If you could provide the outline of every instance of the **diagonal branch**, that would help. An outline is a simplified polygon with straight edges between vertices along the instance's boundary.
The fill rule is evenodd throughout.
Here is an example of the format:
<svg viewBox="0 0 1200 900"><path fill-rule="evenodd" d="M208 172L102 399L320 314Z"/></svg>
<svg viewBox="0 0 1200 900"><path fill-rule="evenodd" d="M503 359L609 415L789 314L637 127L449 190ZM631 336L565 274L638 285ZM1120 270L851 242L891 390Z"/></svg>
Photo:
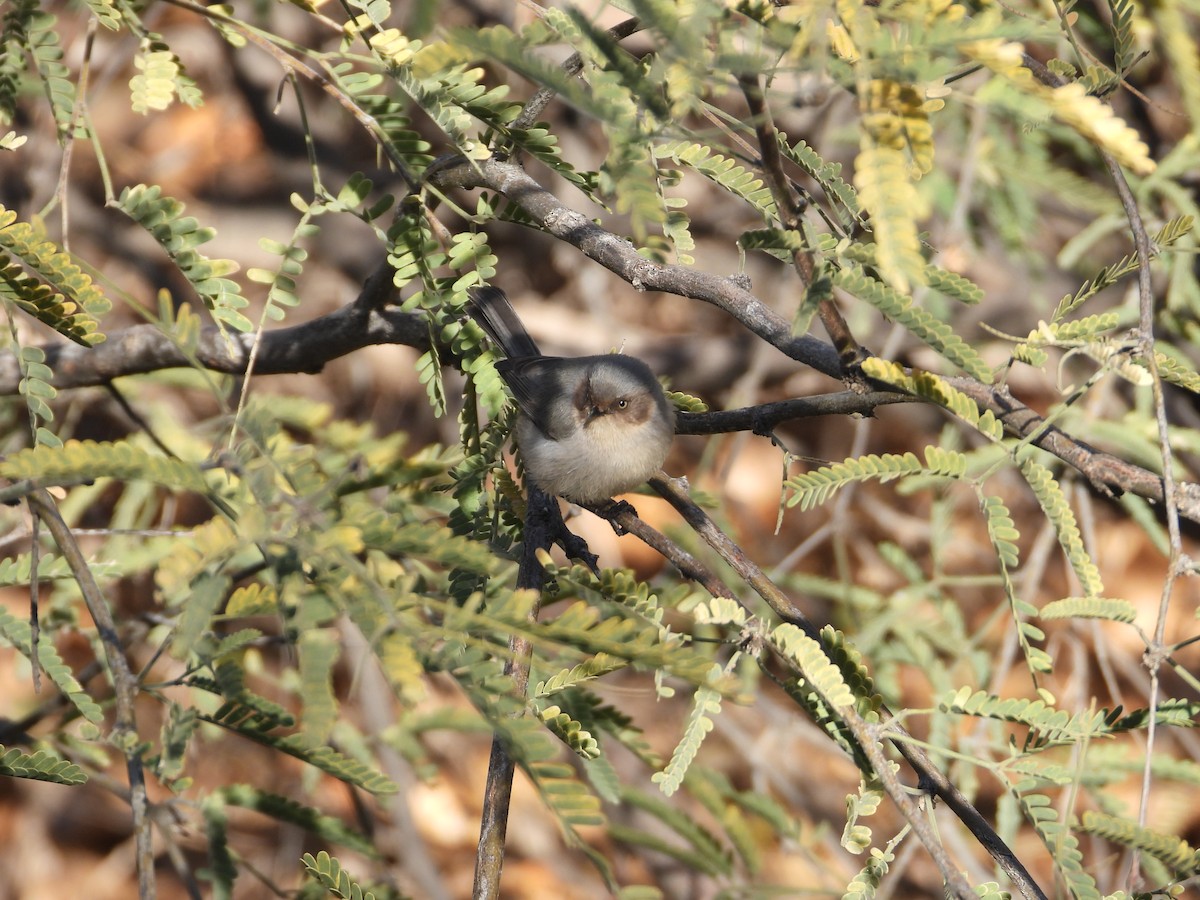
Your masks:
<svg viewBox="0 0 1200 900"><path fill-rule="evenodd" d="M439 171L438 182L441 188L488 189L502 193L529 215L542 230L567 243L641 291L659 291L703 301L724 310L753 333L788 356L836 379L842 373L836 351L827 343L811 336L794 336L790 323L745 287L743 278L729 278L700 271L687 266L654 262L639 255L636 248L626 238L605 229L583 214L568 206L517 165L494 159L479 161L464 161Z"/></svg>
<svg viewBox="0 0 1200 900"><path fill-rule="evenodd" d="M505 852L505 843L515 771L515 761L497 733L493 738L484 793L472 895L475 900L494 900L500 896L500 884ZM543 569L538 557L539 551L548 550L563 528L556 500L531 485L528 492L527 515L524 527L521 559L516 587L541 591L543 585ZM532 644L527 636L514 634L510 639L505 674L511 678L514 695L524 698L527 690L532 657ZM541 601L531 608L531 620L536 619Z"/></svg>
<svg viewBox="0 0 1200 900"><path fill-rule="evenodd" d="M938 864L946 881L960 898L976 896L968 889L965 894L957 871L951 869L940 843L932 833L928 822L918 811L903 787L891 772L879 748L879 738L895 735L891 742L911 766L925 789L943 799L1006 873L1025 900L1045 900L1045 896L1021 862L985 818L953 785L921 749L909 740L909 735L884 707L880 710L881 722L876 726L870 725L854 708L841 711L847 725L863 747L889 795L898 806ZM656 477L650 481L651 487L668 501L696 531L767 603L780 618L796 625L814 638L819 638L820 629L788 598L735 542L722 532L689 496L683 483L676 479Z"/></svg>
<svg viewBox="0 0 1200 900"><path fill-rule="evenodd" d="M804 228L801 219L803 206L784 173L777 140L777 134L757 75L741 77L740 82L759 145L763 173L785 228L799 232ZM818 303L818 314L837 351L844 376L848 380L861 379L861 374L855 374L856 367L867 355L866 351L858 344L832 296L826 296ZM793 266L805 290L812 290L816 268L811 250L800 248L792 252Z"/></svg>
<svg viewBox="0 0 1200 900"><path fill-rule="evenodd" d="M116 713L111 742L125 754L130 790L129 797L136 840L139 900L153 900L156 894L151 826L148 799L135 713L138 682L128 663L110 609L76 540L49 493L38 488L28 495L28 502L48 528L68 564L95 624L104 649L115 691Z"/></svg>

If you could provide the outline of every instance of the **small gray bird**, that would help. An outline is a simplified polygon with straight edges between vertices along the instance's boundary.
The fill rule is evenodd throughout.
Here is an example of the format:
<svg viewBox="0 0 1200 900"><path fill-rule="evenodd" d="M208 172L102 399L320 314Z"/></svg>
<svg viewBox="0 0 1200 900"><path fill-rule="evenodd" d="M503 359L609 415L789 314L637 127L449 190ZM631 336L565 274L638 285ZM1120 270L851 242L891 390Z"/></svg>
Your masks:
<svg viewBox="0 0 1200 900"><path fill-rule="evenodd" d="M545 492L584 503L596 503L638 487L662 467L674 435L674 411L655 375L643 361L628 356L611 354L573 358L543 356L502 291L491 287L470 288L469 312L506 356L496 364L496 369L509 387L521 412L515 430L527 475Z"/></svg>

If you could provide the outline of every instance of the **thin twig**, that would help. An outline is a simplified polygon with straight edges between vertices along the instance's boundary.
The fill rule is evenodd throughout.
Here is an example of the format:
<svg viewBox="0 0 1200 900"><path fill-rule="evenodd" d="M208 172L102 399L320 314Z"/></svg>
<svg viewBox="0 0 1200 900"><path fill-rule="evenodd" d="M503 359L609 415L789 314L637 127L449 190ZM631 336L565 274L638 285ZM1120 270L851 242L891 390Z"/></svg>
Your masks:
<svg viewBox="0 0 1200 900"><path fill-rule="evenodd" d="M158 435L151 425L130 402L124 393L111 380L102 385L126 415L142 433L146 434L152 443L168 457L178 459L178 457Z"/></svg>
<svg viewBox="0 0 1200 900"><path fill-rule="evenodd" d="M763 174L785 228L803 233L802 215L804 207L784 172L777 140L777 133L757 75L747 75L738 79L748 106L749 117L756 133L761 157ZM832 297L827 296L818 302L818 314L837 351L844 379L854 379L856 368L867 355L858 343ZM811 251L799 247L792 254L793 266L805 291L812 286L816 269Z"/></svg>
<svg viewBox="0 0 1200 900"><path fill-rule="evenodd" d="M661 475L649 480L650 486L668 501L684 519L746 582L767 604L775 615L784 621L796 625L814 638L819 637L819 628L778 589L750 557L712 521L710 517L688 495L686 482Z"/></svg>
<svg viewBox="0 0 1200 900"><path fill-rule="evenodd" d="M542 112L557 94L553 88L543 87L538 89L526 103L521 112L511 124L511 129L527 129L533 126ZM619 23L608 30L608 35L615 40L620 40L633 34L641 29L641 21L636 17L632 17ZM576 52L566 59L560 67L568 77L574 77L582 71L583 59L580 53Z"/></svg>
<svg viewBox="0 0 1200 900"><path fill-rule="evenodd" d="M1150 268L1152 253L1151 242L1135 198L1121 167L1115 158L1102 147L1096 147L1108 171L1129 224L1134 243L1138 266L1139 321L1137 331L1139 353L1152 379L1152 393L1162 469L1161 484L1161 499L1165 508L1169 543L1169 561L1161 592L1153 639L1148 644L1143 660L1150 677L1147 741L1139 801L1138 825L1146 826L1152 778L1152 761L1157 732L1157 708L1160 690L1159 671L1166 660L1165 631L1175 581L1183 569L1184 556L1179 522L1180 508L1180 487L1175 480L1163 386L1154 346L1155 303ZM1035 59L1026 55L1024 63L1042 83L1059 88L1067 82ZM1125 883L1132 887L1139 882L1138 862L1139 854L1130 856L1130 870Z"/></svg>
<svg viewBox="0 0 1200 900"><path fill-rule="evenodd" d="M1152 763L1157 731L1156 724L1160 687L1159 670L1166 659L1165 632L1174 584L1182 569L1183 553L1171 446L1163 385L1154 346L1154 299L1150 276L1150 241L1128 183L1116 161L1108 154L1103 154L1133 232L1138 263L1139 309L1139 341L1142 358L1152 377L1152 390L1163 475L1162 479L1170 552L1167 570L1161 593L1153 640L1143 658L1151 679L1148 703L1150 714L1147 727L1147 742L1139 802L1138 825L1146 827L1152 776ZM1129 885L1137 884L1138 878L1136 869L1130 873Z"/></svg>
<svg viewBox="0 0 1200 900"><path fill-rule="evenodd" d="M125 754L130 790L130 802L136 839L139 900L153 900L156 894L151 826L148 810L147 792L140 754L135 709L138 684L126 658L110 609L75 538L48 492L38 489L28 495L28 501L45 523L68 564L97 628L113 682L116 702L116 712L111 742Z"/></svg>
<svg viewBox="0 0 1200 900"><path fill-rule="evenodd" d="M911 795L892 770L889 761L883 753L881 741L884 732L879 726L868 723L852 705L840 711L841 717L853 734L872 766L879 781L937 865L947 888L959 900L975 900L978 896L949 856L944 845L934 832L929 821L918 807Z"/></svg>
<svg viewBox="0 0 1200 900"><path fill-rule="evenodd" d="M505 842L515 770L514 761L498 734L493 738L484 794L472 897L476 900L494 900L500 896L500 884L505 852ZM556 500L531 484L528 489L527 514L524 525L522 555L517 580L517 587L541 591L543 584L544 572L537 553L549 548L559 531L554 522L556 517L560 519ZM504 671L511 679L514 696L524 697L527 689L532 657L532 642L523 635L514 634L509 640L509 652ZM541 599L531 607L530 622L536 620Z"/></svg>
<svg viewBox="0 0 1200 900"><path fill-rule="evenodd" d="M30 546L30 604L29 608L30 640L30 659L34 692L40 694L42 669L40 661L40 616L39 611L41 547L40 542L40 515L37 507L31 504L29 508L31 541Z"/></svg>
<svg viewBox="0 0 1200 900"><path fill-rule="evenodd" d="M633 534L675 566L682 576L704 587L712 596L736 599L734 592L713 572L698 559L640 518L629 503L585 505L589 510L608 521L622 533Z"/></svg>
<svg viewBox="0 0 1200 900"><path fill-rule="evenodd" d="M924 751L910 741L907 733L884 707L881 711L880 735L888 737L916 773L923 788L941 798L1003 869L1020 896L1029 900L1045 900L1045 895L1017 857L985 818L931 761ZM707 514L693 502L681 480L658 477L650 480L651 487L671 503L697 532L768 604L781 619L793 623L814 638L819 638L820 630L762 571L738 545L716 527ZM851 727L863 731L863 736L874 734L860 717ZM914 822L914 829L921 835L921 828ZM948 884L955 882L944 872Z"/></svg>

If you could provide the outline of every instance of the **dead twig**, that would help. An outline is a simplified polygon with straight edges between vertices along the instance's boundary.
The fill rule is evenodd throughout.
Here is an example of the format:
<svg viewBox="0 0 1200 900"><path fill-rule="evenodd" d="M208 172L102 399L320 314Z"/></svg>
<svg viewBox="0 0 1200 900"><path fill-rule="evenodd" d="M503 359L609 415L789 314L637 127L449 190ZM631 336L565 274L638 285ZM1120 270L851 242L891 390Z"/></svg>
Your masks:
<svg viewBox="0 0 1200 900"><path fill-rule="evenodd" d="M145 779L141 760L135 710L138 682L128 663L109 607L75 538L48 492L39 488L28 495L28 503L33 507L53 537L69 566L97 628L114 685L116 713L111 741L125 756L130 789L129 797L136 841L139 900L152 900L156 895L151 825Z"/></svg>

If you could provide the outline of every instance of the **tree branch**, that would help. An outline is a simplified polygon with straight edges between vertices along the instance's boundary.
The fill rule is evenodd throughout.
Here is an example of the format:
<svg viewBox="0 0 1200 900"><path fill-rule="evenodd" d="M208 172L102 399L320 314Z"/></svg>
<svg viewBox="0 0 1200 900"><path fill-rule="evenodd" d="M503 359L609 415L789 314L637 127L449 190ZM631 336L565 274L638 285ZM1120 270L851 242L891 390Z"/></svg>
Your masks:
<svg viewBox="0 0 1200 900"><path fill-rule="evenodd" d="M792 335L791 324L746 288L743 278L718 276L681 265L659 263L643 258L628 240L605 229L561 201L517 165L494 159L479 161L463 161L438 172L439 187L484 188L504 194L530 216L547 233L570 244L641 291L660 291L707 302L729 313L746 328L788 356L836 379L841 372L836 350L816 337Z"/></svg>
<svg viewBox="0 0 1200 900"><path fill-rule="evenodd" d="M804 208L784 172L777 141L777 133L757 75L746 75L739 79L759 145L762 170L785 228L802 232L803 224L801 217ZM818 302L818 316L838 353L844 380L862 380L855 367L868 355L857 342L835 301L830 295ZM793 266L806 292L812 288L816 268L811 251L797 248L792 254Z"/></svg>
<svg viewBox="0 0 1200 900"><path fill-rule="evenodd" d="M28 494L28 501L46 525L68 564L95 624L104 649L115 692L116 714L111 742L125 755L130 789L129 797L136 842L139 900L154 900L156 893L151 827L148 799L135 714L138 681L128 663L110 609L70 528L63 519L52 497L42 488Z"/></svg>
<svg viewBox="0 0 1200 900"><path fill-rule="evenodd" d="M987 821L948 780L921 749L907 740L909 736L886 708L881 709L880 727L872 727L852 708L843 712L847 724L865 749L870 745L875 749L868 756L888 791L938 863L948 884L956 886L959 896L975 896L961 893L962 885L949 873L938 841L930 834L928 824L903 792L878 755L878 739L892 733L897 736L892 742L917 774L922 786L943 799L1007 874L1013 885L1026 900L1045 900L1045 896L1019 859ZM657 477L650 480L650 486L672 505L696 531L766 602L776 615L800 628L815 639L819 639L820 628L806 616L733 540L723 533L689 496L684 482L678 479Z"/></svg>
<svg viewBox="0 0 1200 900"><path fill-rule="evenodd" d="M154 325L136 325L109 335L106 341L91 348L71 343L45 344L46 364L55 373L51 383L61 389L103 385L114 378L198 364L213 371L236 374L245 372L254 335L228 332L229 342L215 326L201 330L196 348L186 351ZM255 374L318 373L326 363L362 348L377 344L403 344L427 350L429 338L428 321L420 314L391 309L365 309L353 304L302 324L263 333L255 365ZM0 395L16 394L22 376L14 353L0 353Z"/></svg>
<svg viewBox="0 0 1200 900"><path fill-rule="evenodd" d="M640 290L662 291L707 302L724 310L750 331L792 359L836 379L842 374L836 349L816 337L792 335L790 323L753 294L740 278L727 278L677 265L657 263L639 256L632 244L567 206L514 163L494 159L446 165L437 175L438 187L484 188L504 193L550 235L566 241ZM379 287L369 282L362 295L351 305L303 324L264 333L256 365L256 373L317 372L329 361L368 345L392 343L428 348L428 324L422 315L379 306ZM107 342L92 348L62 344L45 346L47 364L54 373L53 383L60 388L99 385L116 377L193 364L193 360L212 370L233 373L245 372L252 336L233 334L229 344L215 328L203 330L194 353L187 354L153 325L141 325L111 334ZM1018 438L1037 434L1032 442L1080 471L1103 494L1130 492L1159 503L1165 502L1162 478L1157 473L1098 450L1045 423L1003 385L987 385L966 377L947 378L948 383L994 413ZM865 414L882 402L899 402L906 397L890 391L877 391L856 400L827 401L829 413L813 412L805 400L792 400L794 416L784 406L708 414L711 419L699 419L683 433L709 433L743 427L753 430L794 417L851 412ZM1180 483L1175 486L1179 515L1200 523L1200 484ZM0 354L0 394L16 394L20 381L19 366L11 353Z"/></svg>
<svg viewBox="0 0 1200 900"><path fill-rule="evenodd" d="M764 434L776 426L792 420L829 415L856 415L871 416L878 406L910 402L918 402L918 398L898 392L880 391L865 393L844 391L835 393L796 398L730 410L718 410L701 413L679 412L676 421L676 433L694 435L750 431L756 434Z"/></svg>
<svg viewBox="0 0 1200 900"><path fill-rule="evenodd" d="M716 574L697 558L640 518L633 506L628 503L612 503L608 501L598 504L585 504L586 508L598 516L607 520L619 534L624 533L633 534L675 566L682 576L700 585L712 595L737 600L736 595ZM660 472L658 478L666 478L665 474Z"/></svg>
<svg viewBox="0 0 1200 900"><path fill-rule="evenodd" d="M476 900L494 900L500 896L500 883L505 853L505 842L516 764L497 732L493 738L485 787L472 897ZM527 491L527 513L523 534L522 553L516 587L540 591L543 586L543 568L538 558L538 551L548 549L564 527L556 500L530 484ZM527 691L532 655L532 644L527 636L515 634L509 640L509 654L504 671L511 679L514 696L524 698ZM530 611L530 621L536 620L541 598Z"/></svg>

